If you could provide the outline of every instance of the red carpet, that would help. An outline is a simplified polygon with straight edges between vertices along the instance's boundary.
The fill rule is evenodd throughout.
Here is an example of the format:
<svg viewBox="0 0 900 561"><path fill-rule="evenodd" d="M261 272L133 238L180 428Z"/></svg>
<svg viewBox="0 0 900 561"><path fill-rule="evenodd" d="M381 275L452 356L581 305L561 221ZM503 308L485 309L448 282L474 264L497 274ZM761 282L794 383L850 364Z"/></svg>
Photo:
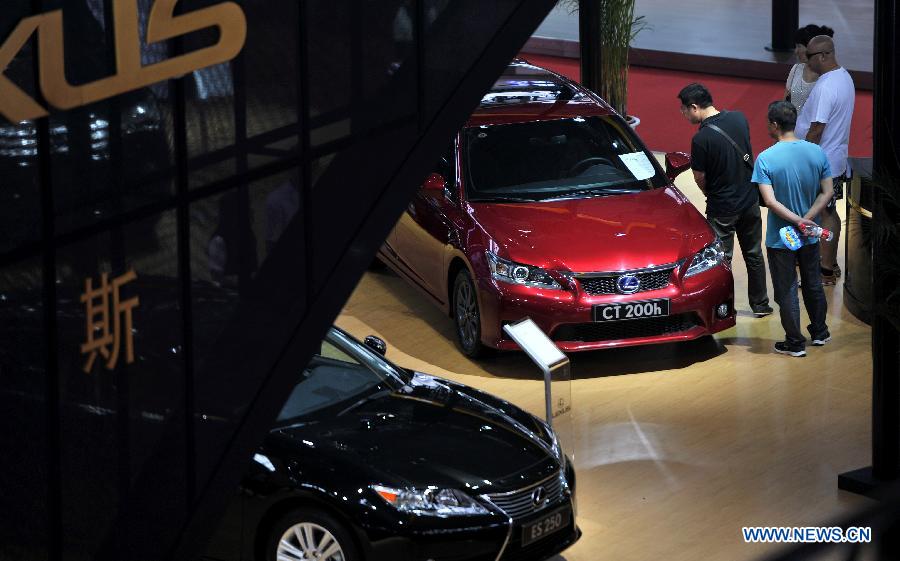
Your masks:
<svg viewBox="0 0 900 561"><path fill-rule="evenodd" d="M640 118L641 122L636 130L649 148L656 151L690 151L690 140L696 129L681 116L677 94L682 87L692 82L701 82L711 91L717 109L741 110L748 119L751 129L751 140L756 154L770 146L772 141L767 135L766 120L767 107L770 102L782 98L784 91L784 83L664 70L631 66L629 73L628 112ZM872 127L873 93L866 91L857 91L849 148L852 157L872 157ZM577 81L580 76L579 60L573 59L523 53L522 57L537 65L546 67Z"/></svg>

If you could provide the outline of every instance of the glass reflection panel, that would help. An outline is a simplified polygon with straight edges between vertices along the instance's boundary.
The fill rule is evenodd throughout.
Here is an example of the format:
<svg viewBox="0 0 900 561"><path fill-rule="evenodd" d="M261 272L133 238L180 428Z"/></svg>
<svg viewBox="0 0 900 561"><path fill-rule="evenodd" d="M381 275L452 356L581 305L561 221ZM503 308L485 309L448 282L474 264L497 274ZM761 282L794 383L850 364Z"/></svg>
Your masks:
<svg viewBox="0 0 900 561"><path fill-rule="evenodd" d="M275 134L269 141L283 140L286 136L292 136L295 145L299 131L296 126L298 119L300 67L299 62L299 13L301 3L294 0L269 0L265 2L250 2L243 4L248 22L247 42L241 57L244 75L245 95L247 106L247 135L251 140L265 133Z"/></svg>
<svg viewBox="0 0 900 561"><path fill-rule="evenodd" d="M41 261L37 258L0 269L0 403L0 439L0 450L5 451L0 466L0 547L0 559L20 559L24 561L48 560L48 531L49 441L45 332ZM26 430L11 430L15 426Z"/></svg>
<svg viewBox="0 0 900 561"><path fill-rule="evenodd" d="M363 0L361 9L355 17L361 17L364 24L359 26L363 34L362 39L365 48L361 50L361 60L358 67L362 74L361 81L362 88L357 103L361 102L371 106L377 104L380 110L362 112L358 117L362 122L357 123L354 132L359 134L379 125L405 117L414 117L417 112L417 54L415 48L418 32L417 2L406 0Z"/></svg>
<svg viewBox="0 0 900 561"><path fill-rule="evenodd" d="M0 253L15 248L26 242L39 240L41 235L41 195L38 166L38 130L33 121L12 122L0 115ZM12 60L2 75L20 88L33 99L36 93L32 42L28 42ZM0 29L12 30L20 19L30 14L28 2L19 0L4 3L0 15Z"/></svg>
<svg viewBox="0 0 900 561"><path fill-rule="evenodd" d="M431 121L446 101L448 92L453 91L460 76L460 70L472 67L481 56L489 38L495 36L498 29L507 24L510 16L520 3L516 0L497 0L477 3L477 9L467 9L464 4L447 0L422 0L423 6L422 63L423 75L420 79L423 87L423 118L426 123ZM471 41L459 41L459 29L465 29ZM447 52L452 52L454 56L448 56ZM477 17L473 17L473 12L477 12Z"/></svg>
<svg viewBox="0 0 900 561"><path fill-rule="evenodd" d="M182 331L181 290L177 271L176 212L170 211L111 230L58 250L57 306L61 433L62 509L64 551L92 556L108 541L121 544L137 542L128 533L130 529L115 526L115 519L126 509L140 509L142 505L125 500L135 484L142 491L138 477L152 459L154 467L164 463L168 474L182 470L183 477L167 478L165 513L173 522L186 514L185 421L183 417L185 389ZM85 505L91 505L91 517L84 517Z"/></svg>
<svg viewBox="0 0 900 561"><path fill-rule="evenodd" d="M195 380L196 405L195 440L197 444L197 480L203 482L213 465L210 459L229 435L224 428L230 425L212 420L230 421L233 415L242 415L244 411L220 410L218 395L226 393L220 381L240 377L243 383L260 373L244 372L210 372L206 370L207 362L216 357L216 346L252 282L295 218L301 215L301 194L297 172L290 172L261 180L248 187L237 188L191 204L191 254ZM304 249L299 244L296 259L303 263ZM284 294L285 306L289 305L290 294Z"/></svg>
<svg viewBox="0 0 900 561"><path fill-rule="evenodd" d="M353 91L352 72L354 64L352 57L352 29L351 24L356 18L353 13L353 2L332 2L328 0L311 0L304 3L307 22L306 50L308 59L308 72L310 115L313 118L334 113L348 113Z"/></svg>
<svg viewBox="0 0 900 561"><path fill-rule="evenodd" d="M225 63L193 72L185 79L185 101L187 149L189 161L189 183L192 188L201 186L233 176L237 171L234 146L236 138L234 86L233 81L232 63ZM191 44L185 48L191 50L199 46Z"/></svg>
<svg viewBox="0 0 900 561"><path fill-rule="evenodd" d="M51 112L50 131L52 180L57 231L70 231L169 197L174 191L173 119L173 100L169 83L162 83L64 112ZM64 9L65 78L75 87L109 77L116 72L112 39L112 25L104 11L104 2L66 2ZM143 65L157 62L170 56L165 43L148 45L142 43L141 56ZM144 36L152 0L139 0L137 4L139 15L139 32Z"/></svg>

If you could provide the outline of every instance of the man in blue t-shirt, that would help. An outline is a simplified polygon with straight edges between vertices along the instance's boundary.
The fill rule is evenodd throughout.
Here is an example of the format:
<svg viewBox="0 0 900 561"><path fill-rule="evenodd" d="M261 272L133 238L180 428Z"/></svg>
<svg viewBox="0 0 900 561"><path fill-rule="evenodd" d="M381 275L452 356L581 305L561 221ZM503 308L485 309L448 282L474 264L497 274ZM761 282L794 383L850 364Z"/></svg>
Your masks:
<svg viewBox="0 0 900 561"><path fill-rule="evenodd" d="M819 265L820 251L818 243L805 244L795 252L787 248L780 238L779 231L784 226L816 225L811 219L818 215L832 198L833 192L832 174L827 157L818 145L797 138L794 133L797 116L796 108L789 102L775 101L768 106L768 134L778 142L758 155L751 180L758 184L761 196L769 210L766 237L767 253L775 300L779 306L781 322L786 334L785 341L775 343L775 352L798 357L806 355L805 346L806 340L801 331L795 267L798 262L804 303L811 321L808 328L813 346L825 345L831 338L825 322L827 307Z"/></svg>

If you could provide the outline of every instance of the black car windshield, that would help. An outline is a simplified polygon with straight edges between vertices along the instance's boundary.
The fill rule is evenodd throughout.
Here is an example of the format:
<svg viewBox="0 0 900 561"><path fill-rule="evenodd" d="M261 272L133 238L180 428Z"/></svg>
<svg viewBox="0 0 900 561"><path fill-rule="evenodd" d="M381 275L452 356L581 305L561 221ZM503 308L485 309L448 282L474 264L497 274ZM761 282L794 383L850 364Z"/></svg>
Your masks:
<svg viewBox="0 0 900 561"><path fill-rule="evenodd" d="M402 370L340 330L332 329L322 343L320 352L314 356L296 384L278 416L277 425L282 426L308 420L327 410L329 414L334 414L373 395L398 389L409 381L409 375Z"/></svg>
<svg viewBox="0 0 900 561"><path fill-rule="evenodd" d="M617 116L581 117L520 123L471 127L465 130L466 195L473 202L495 200L522 201L614 195L652 189L668 183L657 162L627 125Z"/></svg>

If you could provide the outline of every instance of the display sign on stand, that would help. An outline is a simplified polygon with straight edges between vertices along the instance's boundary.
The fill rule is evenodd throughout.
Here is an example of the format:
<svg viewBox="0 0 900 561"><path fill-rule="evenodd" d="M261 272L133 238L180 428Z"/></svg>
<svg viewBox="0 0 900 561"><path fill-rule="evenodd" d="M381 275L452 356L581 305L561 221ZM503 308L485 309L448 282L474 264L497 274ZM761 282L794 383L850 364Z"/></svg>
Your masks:
<svg viewBox="0 0 900 561"><path fill-rule="evenodd" d="M574 461L574 435L572 423L572 401L570 361L548 336L529 317L516 322L504 325L503 329L542 371L544 375L545 407L546 421L556 432L563 450Z"/></svg>

